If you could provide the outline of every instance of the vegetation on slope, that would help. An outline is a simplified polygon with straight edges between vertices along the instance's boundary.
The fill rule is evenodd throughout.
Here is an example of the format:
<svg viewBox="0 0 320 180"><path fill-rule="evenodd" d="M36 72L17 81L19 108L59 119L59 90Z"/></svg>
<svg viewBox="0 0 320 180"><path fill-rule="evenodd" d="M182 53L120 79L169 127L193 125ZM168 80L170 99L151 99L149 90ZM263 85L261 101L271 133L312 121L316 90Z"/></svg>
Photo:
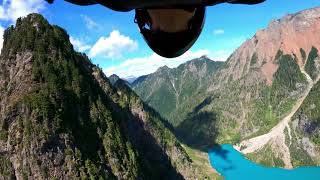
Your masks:
<svg viewBox="0 0 320 180"><path fill-rule="evenodd" d="M202 58L192 60L179 66L179 67L171 69L167 67L162 67L156 72L140 79L138 83L134 81L133 86L134 91L147 103L156 110L174 126L178 126L198 104L200 102L205 99L201 94L205 89L209 82L209 80L212 76L222 64L222 62L215 62L205 57L200 57Z"/></svg>
<svg viewBox="0 0 320 180"><path fill-rule="evenodd" d="M1 116L5 118L0 120L1 144L9 144L9 147L1 146L0 151L1 156L0 177L6 178L12 175L13 167L17 167L17 163L21 165L15 174L17 178L59 178L75 179L79 178L88 179L193 179L201 175L193 166L190 158L171 132L164 124L159 114L147 106L121 81L117 81L115 87L111 85L100 69L93 65L85 55L74 51L68 36L64 30L56 26L52 26L40 15L32 14L23 19L18 19L16 27L11 27L5 31L3 48L0 60L0 82L7 86L0 91ZM31 61L23 58L27 55L31 55Z"/></svg>
<svg viewBox="0 0 320 180"><path fill-rule="evenodd" d="M265 84L261 79L253 83L245 82L258 77L251 77L259 71L257 62L259 61L257 54L254 54L248 63L252 66L248 75L244 76L238 81L229 80L227 84L212 92L207 91L208 88L215 80L211 78L201 79L202 87L197 89L190 85L184 85L184 91L188 92L186 96L179 101L179 106L176 107L177 102L175 98L175 92L169 79L180 79L179 73L174 74L167 69L148 76L140 85L134 87L140 96L147 98L146 102L159 111L174 127L176 133L180 140L186 144L194 148L204 150L211 147L214 143L236 143L243 139L265 133L280 121L292 107L293 103L299 98L299 94L303 91L306 85L306 80L304 76L301 72L295 58L290 55L285 55L279 50L274 61L279 66L276 72L273 76L273 82L271 86ZM188 65L181 65L176 71L182 72L187 71ZM167 84L157 88L153 87L152 82L160 82ZM241 128L239 121L244 121ZM226 66L219 70L219 72L228 67ZM215 76L213 71L210 76ZM174 84L180 84L176 80ZM153 80L149 83L148 78ZM192 81L186 77L188 82ZM161 89L166 87L166 91ZM161 97L167 97L165 100ZM159 80L165 79L164 82ZM168 112L172 114L168 116Z"/></svg>
<svg viewBox="0 0 320 180"><path fill-rule="evenodd" d="M316 58L319 57L318 52L318 50L314 47L313 46L308 56L307 61L305 65L305 69L308 74L310 75L313 80L315 80L317 77L319 73L315 63Z"/></svg>
<svg viewBox="0 0 320 180"><path fill-rule="evenodd" d="M306 81L304 75L300 71L300 69L295 60L289 55L283 55L281 51L279 51L277 57L276 55L276 60L279 66L277 71L273 76L273 82L270 87L266 87L262 90L260 94L260 98L254 100L254 108L250 110L254 116L250 117L251 113L248 114L254 124L261 127L258 133L254 135L266 133L282 119L285 115L285 114L291 110L293 104L298 97L294 94L295 90L297 92L301 91L305 85Z"/></svg>
<svg viewBox="0 0 320 180"><path fill-rule="evenodd" d="M260 150L256 152L248 154L245 156L249 159L259 164L263 165L267 167L284 167L284 163L281 158L281 157L276 156L276 153L272 152L274 151L271 146L272 145L268 144Z"/></svg>
<svg viewBox="0 0 320 180"><path fill-rule="evenodd" d="M280 50L274 60L278 67L276 72L273 76L273 81L271 85L267 85L263 78L256 75L260 68L254 67L249 69L249 73L237 81L230 81L215 92L214 93L216 97L208 106L205 111L216 113L216 119L211 121L215 121L217 132L215 142L222 143L236 143L245 138L248 138L262 134L267 132L281 120L292 107L293 103L299 98L299 96L303 91L306 85L306 80L304 76L300 71L295 59L289 55L284 55ZM250 63L251 61L246 62Z"/></svg>
<svg viewBox="0 0 320 180"><path fill-rule="evenodd" d="M301 106L292 119L291 128L293 132L291 132L292 138L291 143L286 143L289 147L292 159L292 164L295 166L311 166L320 164L319 152L320 148L320 111L318 107L320 107L319 92L320 94L320 85L319 80L313 87ZM319 70L316 65L319 63L319 58L318 51L314 46L310 52L308 56L305 68L308 73L312 78L314 80L318 79L319 75Z"/></svg>

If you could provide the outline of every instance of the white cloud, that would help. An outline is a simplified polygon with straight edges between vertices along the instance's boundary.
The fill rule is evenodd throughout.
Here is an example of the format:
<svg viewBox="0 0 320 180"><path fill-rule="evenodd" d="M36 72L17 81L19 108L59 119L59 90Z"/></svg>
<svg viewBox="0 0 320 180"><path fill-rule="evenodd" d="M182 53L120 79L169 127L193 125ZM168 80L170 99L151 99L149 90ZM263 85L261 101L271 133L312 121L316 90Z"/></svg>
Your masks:
<svg viewBox="0 0 320 180"><path fill-rule="evenodd" d="M137 41L133 40L129 37L121 34L118 30L113 30L109 35L108 37L100 37L99 39L93 46L90 50L89 55L92 58L99 56L104 56L110 58L117 58L122 57L122 53L124 52L133 51L137 49L138 45Z"/></svg>
<svg viewBox="0 0 320 180"><path fill-rule="evenodd" d="M226 61L229 56L230 56L232 52L231 51L223 50L217 50L219 51L214 51L210 53L210 57L216 61Z"/></svg>
<svg viewBox="0 0 320 180"><path fill-rule="evenodd" d="M90 49L91 47L91 46L83 42L78 39L71 36L70 37L70 41L71 43L77 51L83 52Z"/></svg>
<svg viewBox="0 0 320 180"><path fill-rule="evenodd" d="M174 68L187 61L191 60L195 58L198 58L204 55L211 55L210 51L206 50L200 50L193 52L190 50L179 57L170 59L162 57L154 53L148 57L136 58L126 60L118 66L114 66L104 69L104 73L108 76L113 75L111 74L116 74L122 78L124 78L130 76L135 76L137 77L143 75L149 74L155 72L158 68L163 66L166 65L171 68Z"/></svg>
<svg viewBox="0 0 320 180"><path fill-rule="evenodd" d="M222 29L216 29L212 32L216 35L224 34L226 32Z"/></svg>
<svg viewBox="0 0 320 180"><path fill-rule="evenodd" d="M89 17L85 15L81 15L81 16L83 19L85 23L87 28L90 30L98 30L102 28L93 20Z"/></svg>
<svg viewBox="0 0 320 180"><path fill-rule="evenodd" d="M4 31L4 27L0 26L0 52L1 52L3 44L3 37Z"/></svg>
<svg viewBox="0 0 320 180"><path fill-rule="evenodd" d="M43 0L3 0L1 5L0 6L0 20L9 21L7 22L13 23L15 22L17 18L28 15L28 14L33 13L37 13L44 9L45 7L45 3L47 3Z"/></svg>

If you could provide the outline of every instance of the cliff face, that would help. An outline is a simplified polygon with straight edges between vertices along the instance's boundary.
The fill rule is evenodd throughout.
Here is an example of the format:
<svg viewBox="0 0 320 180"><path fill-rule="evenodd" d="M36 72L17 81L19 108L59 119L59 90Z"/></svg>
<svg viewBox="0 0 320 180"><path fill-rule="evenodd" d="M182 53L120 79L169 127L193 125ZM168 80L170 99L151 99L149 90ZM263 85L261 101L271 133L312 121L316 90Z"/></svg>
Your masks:
<svg viewBox="0 0 320 180"><path fill-rule="evenodd" d="M313 47L320 49L320 8L313 8L294 14L287 15L280 19L271 21L268 27L265 29L258 31L255 36L242 44L228 59L227 64L229 67L222 70L219 78L221 82L227 78L231 78L234 80L238 80L248 74L253 67L259 67L259 78L262 80L266 80L267 85L272 85L273 77L279 66L275 62L276 58L275 58L279 50L284 54L288 54L295 57L299 66L303 67L306 62L306 53L310 52Z"/></svg>
<svg viewBox="0 0 320 180"><path fill-rule="evenodd" d="M92 64L85 55L74 51L66 32L58 26L52 26L41 16L34 13L22 19L18 19L15 27L8 28L4 34L4 43L0 58L0 173L0 179L44 179L48 178L65 179L85 178L122 179L194 179L203 175L200 170L196 169L188 155L167 127L163 124L164 120L152 109L143 103L137 95L131 91L123 81L119 80L112 86L99 68Z"/></svg>

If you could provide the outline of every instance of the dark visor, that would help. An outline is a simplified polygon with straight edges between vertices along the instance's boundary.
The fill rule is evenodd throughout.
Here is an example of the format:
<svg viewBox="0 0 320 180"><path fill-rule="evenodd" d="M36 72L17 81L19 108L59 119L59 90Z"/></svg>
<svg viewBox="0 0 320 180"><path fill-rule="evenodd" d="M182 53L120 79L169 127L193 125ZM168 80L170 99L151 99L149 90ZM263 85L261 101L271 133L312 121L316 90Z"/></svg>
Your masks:
<svg viewBox="0 0 320 180"><path fill-rule="evenodd" d="M162 56L167 58L171 58L176 57L181 55L193 45L196 40L195 37L197 36L195 31L190 31L190 30L172 33L169 33L161 31L154 31L147 29L143 29L141 32L146 40L151 49L158 54Z"/></svg>

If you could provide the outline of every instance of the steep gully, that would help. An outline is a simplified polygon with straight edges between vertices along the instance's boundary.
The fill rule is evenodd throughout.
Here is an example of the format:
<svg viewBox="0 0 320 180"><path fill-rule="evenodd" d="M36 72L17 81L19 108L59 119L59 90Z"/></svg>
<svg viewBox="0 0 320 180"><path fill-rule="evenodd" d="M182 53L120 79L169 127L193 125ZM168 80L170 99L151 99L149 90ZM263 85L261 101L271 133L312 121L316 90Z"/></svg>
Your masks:
<svg viewBox="0 0 320 180"><path fill-rule="evenodd" d="M283 156L282 158L284 162L285 166L285 168L292 168L290 153L288 146L285 143L285 135L284 131L286 127L287 128L289 136L290 144L291 142L291 130L289 124L290 121L293 116L298 110L311 90L314 85L319 81L320 77L318 77L314 82L308 74L304 69L301 69L301 71L305 76L307 80L308 84L306 89L302 96L296 103L293 107L289 114L285 117L274 127L267 133L250 139L245 140L234 146L235 149L244 154L246 154L254 152L261 149L262 148L269 142L270 142L280 150L280 152Z"/></svg>

